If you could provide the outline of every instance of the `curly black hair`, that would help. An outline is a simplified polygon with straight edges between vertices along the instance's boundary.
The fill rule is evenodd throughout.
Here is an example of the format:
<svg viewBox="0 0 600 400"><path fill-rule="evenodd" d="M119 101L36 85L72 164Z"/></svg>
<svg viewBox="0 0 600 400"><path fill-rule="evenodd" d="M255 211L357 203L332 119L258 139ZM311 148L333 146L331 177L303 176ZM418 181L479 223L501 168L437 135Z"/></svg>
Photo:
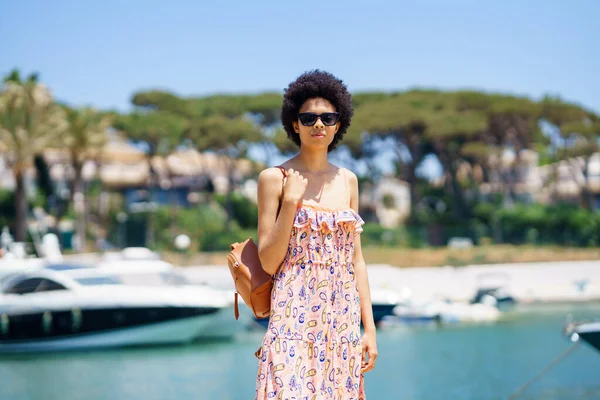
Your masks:
<svg viewBox="0 0 600 400"><path fill-rule="evenodd" d="M297 114L302 106L308 99L320 97L329 101L341 115L339 120L340 126L332 142L328 148L329 152L335 149L338 143L343 137L350 125L354 110L352 104L352 97L343 81L331 74L317 69L318 70L309 71L302 74L284 90L283 102L281 114L281 121L289 139L293 141L299 148L301 144L299 134L294 131L293 122L298 120Z"/></svg>

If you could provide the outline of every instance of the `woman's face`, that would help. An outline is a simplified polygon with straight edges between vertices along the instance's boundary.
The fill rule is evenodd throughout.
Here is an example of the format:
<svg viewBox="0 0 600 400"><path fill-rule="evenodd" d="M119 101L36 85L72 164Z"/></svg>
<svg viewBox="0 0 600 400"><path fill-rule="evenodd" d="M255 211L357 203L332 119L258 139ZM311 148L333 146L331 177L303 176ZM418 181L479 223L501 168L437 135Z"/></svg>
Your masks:
<svg viewBox="0 0 600 400"><path fill-rule="evenodd" d="M307 125L304 125L300 117L293 123L294 131L299 134L302 147L323 148L327 149L332 142L340 126L339 116L328 114L337 112L335 108L328 100L321 98L311 98L306 101L299 110L299 114L308 113L312 113L319 116L314 123L310 119L314 120L316 116L309 114L303 114L302 118ZM333 121L336 124L329 126Z"/></svg>

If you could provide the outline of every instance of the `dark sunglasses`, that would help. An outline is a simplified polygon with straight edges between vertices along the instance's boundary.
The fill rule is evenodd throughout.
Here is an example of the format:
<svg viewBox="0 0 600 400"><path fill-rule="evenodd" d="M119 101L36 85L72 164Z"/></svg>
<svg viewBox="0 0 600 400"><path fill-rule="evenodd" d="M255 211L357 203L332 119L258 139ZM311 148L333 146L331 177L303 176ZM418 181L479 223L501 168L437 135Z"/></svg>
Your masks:
<svg viewBox="0 0 600 400"><path fill-rule="evenodd" d="M312 126L316 123L319 118L322 122L325 126L331 126L335 125L338 121L340 117L340 113L336 112L330 112L319 114L309 112L299 113L298 117L303 126Z"/></svg>

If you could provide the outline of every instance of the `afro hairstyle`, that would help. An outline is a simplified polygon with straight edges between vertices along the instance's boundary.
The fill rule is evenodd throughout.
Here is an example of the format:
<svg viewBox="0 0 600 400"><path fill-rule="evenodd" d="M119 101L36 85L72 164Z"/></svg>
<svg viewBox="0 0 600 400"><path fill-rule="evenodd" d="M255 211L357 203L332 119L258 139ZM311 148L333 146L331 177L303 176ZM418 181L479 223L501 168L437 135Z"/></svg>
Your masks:
<svg viewBox="0 0 600 400"><path fill-rule="evenodd" d="M339 122L340 126L332 142L328 148L329 152L335 149L337 145L349 128L354 111L352 104L352 97L343 81L331 74L317 69L303 73L284 90L283 102L281 113L281 121L289 139L293 141L299 148L301 144L299 134L294 131L293 122L298 120L297 114L304 103L311 98L323 98L329 101L340 114Z"/></svg>

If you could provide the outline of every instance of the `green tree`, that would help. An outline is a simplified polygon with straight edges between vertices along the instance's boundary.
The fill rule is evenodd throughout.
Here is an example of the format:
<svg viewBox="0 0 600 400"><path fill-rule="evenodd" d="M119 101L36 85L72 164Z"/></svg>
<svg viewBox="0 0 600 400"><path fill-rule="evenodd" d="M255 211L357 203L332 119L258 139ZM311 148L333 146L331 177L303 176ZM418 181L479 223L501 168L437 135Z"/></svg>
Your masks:
<svg viewBox="0 0 600 400"><path fill-rule="evenodd" d="M178 115L189 115L190 111L186 100L179 97L169 92L155 90L151 91L145 91L134 94L131 100L132 104L139 109L142 109L148 112L153 111L164 111Z"/></svg>
<svg viewBox="0 0 600 400"><path fill-rule="evenodd" d="M351 147L356 157L370 159L377 156L373 152L373 141L380 139L391 144L389 149L394 151L396 158L396 169L399 173L401 178L409 184L411 201L413 206L418 202L417 183L417 169L427 155L432 153L433 149L425 133L427 127L425 122L446 107L450 97L443 92L422 90L415 90L381 97L372 94L362 99L362 105L357 108L353 122L349 132ZM376 99L368 102L369 98Z"/></svg>
<svg viewBox="0 0 600 400"><path fill-rule="evenodd" d="M277 130L272 140L278 150L282 154L286 155L290 155L298 152L299 148L293 141L289 139L286 132L282 128Z"/></svg>
<svg viewBox="0 0 600 400"><path fill-rule="evenodd" d="M249 97L247 104L247 109L244 111L256 117L258 123L264 128L280 127L280 117L282 101L282 95L279 93L268 92Z"/></svg>
<svg viewBox="0 0 600 400"><path fill-rule="evenodd" d="M137 110L130 114L116 116L113 121L112 125L118 130L123 131L126 137L133 140L145 142L148 146L148 162L150 173L150 185L155 185L157 173L154 169L152 163L153 157L160 154L164 155L171 151L174 147L182 142L183 135L188 127L188 121L184 118L170 111L156 110L157 111L145 110Z"/></svg>
<svg viewBox="0 0 600 400"><path fill-rule="evenodd" d="M470 142L474 142L485 128L487 120L482 113L475 111L467 111L457 112L451 110L430 115L426 122L427 136L432 144L434 151L444 168L445 174L453 196L455 216L457 220L463 220L469 217L470 210L466 202L464 191L459 182L457 175L459 163L465 160L460 150Z"/></svg>
<svg viewBox="0 0 600 400"><path fill-rule="evenodd" d="M65 145L70 155L71 166L74 172L74 176L70 184L70 202L74 205L77 216L77 235L79 236L80 250L85 250L87 217L88 209L87 204L86 191L84 190L82 172L84 163L88 160L98 157L100 149L103 147L107 140L106 131L110 124L109 117L90 108L76 109L65 107L67 119L67 125L66 134L64 138Z"/></svg>
<svg viewBox="0 0 600 400"><path fill-rule="evenodd" d="M586 174L590 156L598 149L597 135L599 131L597 118L594 114L575 104L566 102L559 98L547 96L541 101L542 118L553 126L552 137L545 149L549 159L553 162L554 180L558 180L558 169L560 161L566 161L573 157L583 157L586 167L581 169ZM583 206L589 207L591 201L586 182L581 186L581 202ZM577 176L573 176L574 181L578 181ZM575 172L575 168L570 170Z"/></svg>
<svg viewBox="0 0 600 400"><path fill-rule="evenodd" d="M257 145L262 149L264 156L263 161L267 166L278 154L289 154L297 152L298 150L294 143L289 140L280 123L280 118L282 99L282 94L267 92L249 98L246 105L247 109L244 114L255 122L261 130L262 137Z"/></svg>
<svg viewBox="0 0 600 400"><path fill-rule="evenodd" d="M27 202L24 183L24 172L33 162L34 156L41 154L43 150L61 143L66 127L66 120L64 111L54 101L52 95L46 86L38 82L38 76L34 73L22 81L19 72L15 70L5 79L0 91L0 141L8 154L16 184L15 195L15 212L16 216L15 237L17 241L25 241L27 228Z"/></svg>
<svg viewBox="0 0 600 400"><path fill-rule="evenodd" d="M571 143L569 149L565 151L567 156L573 158L581 159L580 170L583 176L583 180L580 184L580 205L587 209L592 209L593 199L593 195L590 189L590 184L589 169L592 156L600 151L599 139L600 135L600 118L590 112L588 117L578 122L574 122L568 123L562 126L561 131L562 136L568 139ZM578 182L578 176L572 177Z"/></svg>
<svg viewBox="0 0 600 400"><path fill-rule="evenodd" d="M143 91L135 94L132 100L133 104L147 112L161 112L176 116L185 122L185 138L189 139L194 130L198 130L201 123L213 117L223 117L232 120L243 118L256 124L262 132L263 138L257 142L263 146L267 160L272 154L274 146L272 142L278 135L282 97L281 93L268 92L252 95L234 95L220 94L196 98L180 98L169 92L157 91Z"/></svg>
<svg viewBox="0 0 600 400"><path fill-rule="evenodd" d="M237 160L247 157L249 146L262 140L262 132L259 126L246 118L240 117L229 118L224 116L219 115L193 121L191 124L188 136L197 147L199 151L211 151L223 156L226 164L226 172L228 183L228 187L226 197L226 209L228 217L228 229L233 214L232 207L231 194L239 182L240 177L236 176L236 166Z"/></svg>
<svg viewBox="0 0 600 400"><path fill-rule="evenodd" d="M540 109L539 105L527 98L504 95L490 95L480 92L462 91L457 93L457 110L480 112L487 117L487 127L483 129L477 141L472 141L464 146L461 152L471 164L478 165L483 172L485 181L501 185L503 189L505 205L512 203L516 200L516 193L515 189L519 176L523 150L532 149L535 141L541 140L539 125ZM503 165L501 161L504 150L512 151L515 156L515 161L509 165ZM491 164L491 160L496 160L495 164ZM495 168L493 174L489 172Z"/></svg>

